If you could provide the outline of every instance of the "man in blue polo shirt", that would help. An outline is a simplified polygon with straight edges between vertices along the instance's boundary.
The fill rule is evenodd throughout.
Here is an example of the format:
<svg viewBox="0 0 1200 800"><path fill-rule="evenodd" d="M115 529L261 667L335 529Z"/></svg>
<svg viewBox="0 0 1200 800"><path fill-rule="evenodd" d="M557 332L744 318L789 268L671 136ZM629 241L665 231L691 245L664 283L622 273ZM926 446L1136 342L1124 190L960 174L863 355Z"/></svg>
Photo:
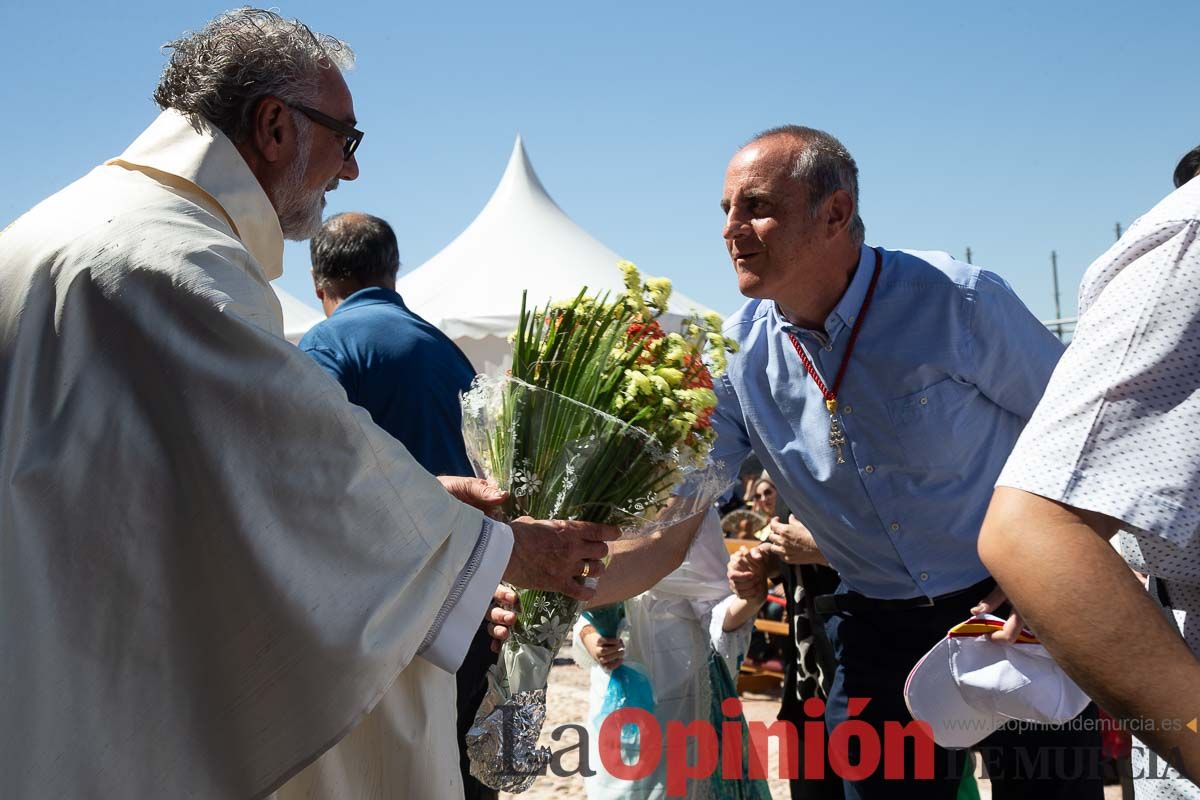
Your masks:
<svg viewBox="0 0 1200 800"><path fill-rule="evenodd" d="M346 213L329 218L311 241L314 285L328 319L311 328L298 345L343 385L351 402L368 410L376 424L401 441L423 467L435 475L473 475L462 441L459 395L469 388L476 372L462 351L440 331L407 308L394 286L400 263L395 235L386 221L363 213Z"/></svg>
<svg viewBox="0 0 1200 800"><path fill-rule="evenodd" d="M426 470L435 475L473 475L461 434L460 394L468 389L476 373L466 356L447 336L407 308L394 286L400 263L396 238L386 221L363 213L346 213L329 218L311 241L312 270L316 292L328 318L311 329L298 344L345 388L349 401L366 409L376 424L400 441ZM495 658L490 649L490 639L482 631L477 634L457 675L458 739L461 745L486 686L485 671ZM464 749L460 764L466 798L483 800L497 795L468 774ZM426 721L430 725L449 725L448 718Z"/></svg>

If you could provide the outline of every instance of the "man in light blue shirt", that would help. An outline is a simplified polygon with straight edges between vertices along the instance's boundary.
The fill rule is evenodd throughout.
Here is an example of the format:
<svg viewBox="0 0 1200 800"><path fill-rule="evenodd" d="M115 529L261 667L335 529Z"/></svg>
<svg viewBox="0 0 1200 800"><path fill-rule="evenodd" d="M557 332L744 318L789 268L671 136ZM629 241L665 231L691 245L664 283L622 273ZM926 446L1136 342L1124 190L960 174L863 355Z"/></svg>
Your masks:
<svg viewBox="0 0 1200 800"><path fill-rule="evenodd" d="M981 603L994 587L976 552L977 537L996 477L1035 407L1063 349L999 277L943 254L866 248L858 206L857 165L839 141L821 131L791 126L762 133L734 156L727 171L722 205L726 218L724 235L741 292L752 299L728 321L725 332L741 346L718 385L716 458L735 466L753 450L773 477L796 522L775 525L765 553L790 565L829 562L843 577L840 593L817 600L840 660L825 715L829 731L852 716L866 720L882 734L884 721L910 722L902 694L905 677L916 661L954 625L980 607L993 611L1002 598ZM1030 763L1049 745L1086 761L1099 737L1085 732L1039 731L1019 735L1003 731L984 741L983 752L998 791L1015 790L1037 798L1100 798L1099 775L1088 781L1064 773L1031 783L1018 774L1022 756ZM934 780L914 781L911 761L904 780L884 780L882 766L869 778L844 784L847 798L954 798L964 761L963 753L936 749ZM870 698L866 709L851 715L851 698ZM849 763L859 764L857 741L850 740Z"/></svg>
<svg viewBox="0 0 1200 800"><path fill-rule="evenodd" d="M846 588L874 598L936 597L968 587L988 577L974 546L996 476L1037 403L1062 350L1060 342L1037 321L1000 277L942 254L893 251L860 246L845 293L816 330L791 323L773 300L751 300L728 320L724 330L741 348L715 387L720 403L713 423L719 433L713 457L735 465L753 450L769 473L782 479L778 487L786 504L812 532L822 554L840 572ZM838 422L846 440L843 465L836 463L837 450L829 445L830 417L820 390L807 372L788 334L796 336L820 376L834 377L846 352L852 324L862 307L877 255L881 258L880 278L838 395Z"/></svg>

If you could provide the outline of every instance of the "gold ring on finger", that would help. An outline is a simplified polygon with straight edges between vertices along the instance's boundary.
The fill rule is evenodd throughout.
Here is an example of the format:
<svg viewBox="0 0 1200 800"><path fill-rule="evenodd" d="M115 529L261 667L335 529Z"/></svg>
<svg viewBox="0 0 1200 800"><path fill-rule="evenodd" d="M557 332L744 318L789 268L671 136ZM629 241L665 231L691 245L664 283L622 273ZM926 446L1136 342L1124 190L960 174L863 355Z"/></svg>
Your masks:
<svg viewBox="0 0 1200 800"><path fill-rule="evenodd" d="M585 560L584 562L583 569L581 573L581 577L586 578L590 575L590 561Z"/></svg>

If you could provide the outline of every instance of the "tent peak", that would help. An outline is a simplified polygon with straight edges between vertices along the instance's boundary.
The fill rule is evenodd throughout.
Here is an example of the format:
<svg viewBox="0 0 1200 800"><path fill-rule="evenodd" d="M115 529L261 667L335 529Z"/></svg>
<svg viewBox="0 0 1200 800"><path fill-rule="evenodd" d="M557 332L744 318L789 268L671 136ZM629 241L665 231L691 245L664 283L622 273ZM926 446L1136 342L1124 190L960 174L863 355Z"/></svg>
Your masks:
<svg viewBox="0 0 1200 800"><path fill-rule="evenodd" d="M521 134L518 131L508 163L493 196L493 200L515 194L534 196L556 206L540 180L529 159Z"/></svg>

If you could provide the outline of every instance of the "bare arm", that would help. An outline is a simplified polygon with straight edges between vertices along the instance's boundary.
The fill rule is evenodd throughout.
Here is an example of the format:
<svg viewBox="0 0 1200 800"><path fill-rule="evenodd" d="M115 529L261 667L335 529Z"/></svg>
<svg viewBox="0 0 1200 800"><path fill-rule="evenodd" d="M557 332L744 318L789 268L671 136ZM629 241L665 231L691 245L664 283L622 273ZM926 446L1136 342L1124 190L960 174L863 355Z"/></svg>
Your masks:
<svg viewBox="0 0 1200 800"><path fill-rule="evenodd" d="M1110 517L1069 507L1017 489L997 487L978 544L982 560L1053 655L1089 695L1120 720L1153 721L1156 729L1139 729L1139 736L1190 779L1200 778L1200 736L1183 726L1200 715L1200 664L1108 541L1120 523Z"/></svg>
<svg viewBox="0 0 1200 800"><path fill-rule="evenodd" d="M753 550L742 548L736 553L731 554L727 569L731 589L738 597L727 607L725 618L722 623L722 629L727 632L735 630L757 614L766 601L769 588L769 576L778 573L778 560L766 551L767 546L763 545Z"/></svg>
<svg viewBox="0 0 1200 800"><path fill-rule="evenodd" d="M611 561L598 583L595 595L588 605L593 608L625 600L651 588L681 564L704 518L704 514L697 514L675 525L653 533L614 542L610 545Z"/></svg>
<svg viewBox="0 0 1200 800"><path fill-rule="evenodd" d="M608 638L600 636L591 624L583 626L579 633L580 640L587 653L602 667L611 672L623 663L625 651L624 641L617 637Z"/></svg>
<svg viewBox="0 0 1200 800"><path fill-rule="evenodd" d="M736 630L755 617L766 601L766 592L759 599L736 598L727 608L725 618L722 624L723 630L727 632Z"/></svg>

